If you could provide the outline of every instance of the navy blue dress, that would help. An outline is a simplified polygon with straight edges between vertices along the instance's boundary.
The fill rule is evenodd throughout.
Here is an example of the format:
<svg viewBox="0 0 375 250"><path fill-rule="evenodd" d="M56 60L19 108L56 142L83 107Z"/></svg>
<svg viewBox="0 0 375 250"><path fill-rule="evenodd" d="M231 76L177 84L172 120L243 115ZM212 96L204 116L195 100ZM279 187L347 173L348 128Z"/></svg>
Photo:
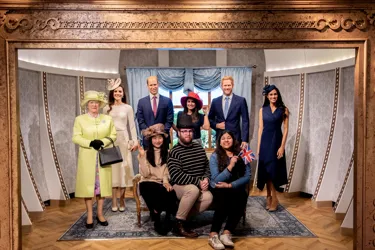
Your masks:
<svg viewBox="0 0 375 250"><path fill-rule="evenodd" d="M259 159L258 169L257 186L262 191L267 180L271 180L275 188L276 188L288 183L287 176L287 171L286 167L285 152L282 158L277 159L277 152L281 145L283 136L281 128L283 122L284 108L279 107L272 113L270 106L262 107L263 123L263 130L261 138L260 146Z"/></svg>

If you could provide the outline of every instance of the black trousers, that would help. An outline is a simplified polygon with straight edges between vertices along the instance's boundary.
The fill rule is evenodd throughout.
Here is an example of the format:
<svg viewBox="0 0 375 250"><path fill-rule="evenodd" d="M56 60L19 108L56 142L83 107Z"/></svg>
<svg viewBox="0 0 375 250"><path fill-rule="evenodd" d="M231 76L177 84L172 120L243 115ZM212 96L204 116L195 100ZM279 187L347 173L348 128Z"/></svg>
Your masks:
<svg viewBox="0 0 375 250"><path fill-rule="evenodd" d="M227 230L233 233L243 214L247 201L248 196L246 190L242 189L222 188L216 188L211 190L213 195L214 213L213 224L212 222L211 232L219 233L223 224L226 220L226 224L223 230Z"/></svg>
<svg viewBox="0 0 375 250"><path fill-rule="evenodd" d="M154 209L159 215L163 210L170 214L176 215L177 208L177 199L175 191L168 192L165 187L161 184L150 181L145 182L140 182L140 193L144 200L152 215L154 213Z"/></svg>

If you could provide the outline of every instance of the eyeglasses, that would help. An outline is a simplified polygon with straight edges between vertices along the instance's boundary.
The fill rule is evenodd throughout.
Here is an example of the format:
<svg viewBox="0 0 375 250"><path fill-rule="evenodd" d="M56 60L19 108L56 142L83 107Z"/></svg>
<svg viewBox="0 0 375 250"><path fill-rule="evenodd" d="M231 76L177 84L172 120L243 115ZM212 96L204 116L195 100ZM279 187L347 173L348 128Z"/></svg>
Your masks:
<svg viewBox="0 0 375 250"><path fill-rule="evenodd" d="M189 133L193 133L193 130L180 130L181 133L185 134Z"/></svg>

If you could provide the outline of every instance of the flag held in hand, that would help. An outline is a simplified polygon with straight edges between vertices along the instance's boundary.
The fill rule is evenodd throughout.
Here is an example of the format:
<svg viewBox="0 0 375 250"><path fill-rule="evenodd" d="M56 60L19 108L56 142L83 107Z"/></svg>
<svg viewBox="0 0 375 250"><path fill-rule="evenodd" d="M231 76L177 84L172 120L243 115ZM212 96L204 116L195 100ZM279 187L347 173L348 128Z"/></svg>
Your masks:
<svg viewBox="0 0 375 250"><path fill-rule="evenodd" d="M243 148L239 154L239 155L243 160L245 164L247 164L253 161L253 160L257 160L256 159L254 152L251 149L249 145L247 143L247 146Z"/></svg>

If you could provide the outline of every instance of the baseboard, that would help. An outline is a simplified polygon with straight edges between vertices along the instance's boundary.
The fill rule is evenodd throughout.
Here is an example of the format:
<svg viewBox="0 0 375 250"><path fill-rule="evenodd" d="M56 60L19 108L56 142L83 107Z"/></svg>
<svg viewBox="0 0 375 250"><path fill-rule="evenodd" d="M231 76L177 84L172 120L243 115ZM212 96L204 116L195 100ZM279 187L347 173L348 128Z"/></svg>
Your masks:
<svg viewBox="0 0 375 250"><path fill-rule="evenodd" d="M284 197L289 198L299 197L300 196L300 192L285 192L284 195Z"/></svg>
<svg viewBox="0 0 375 250"><path fill-rule="evenodd" d="M22 225L22 232L23 236L25 234L29 234L33 231L32 226L33 225Z"/></svg>
<svg viewBox="0 0 375 250"><path fill-rule="evenodd" d="M353 228L351 228L341 227L340 230L341 235L346 236L353 236Z"/></svg>
<svg viewBox="0 0 375 250"><path fill-rule="evenodd" d="M68 200L50 200L50 207L62 207L66 206L70 204L71 200L70 199Z"/></svg>
<svg viewBox="0 0 375 250"><path fill-rule="evenodd" d="M312 206L315 208L328 207L332 207L332 201L317 201L313 200L312 202Z"/></svg>
<svg viewBox="0 0 375 250"><path fill-rule="evenodd" d="M38 220L42 217L43 211L39 211L37 212L28 212L28 214L30 218L31 222L32 221Z"/></svg>
<svg viewBox="0 0 375 250"><path fill-rule="evenodd" d="M338 220L344 220L346 214L344 213L335 213L335 219Z"/></svg>

